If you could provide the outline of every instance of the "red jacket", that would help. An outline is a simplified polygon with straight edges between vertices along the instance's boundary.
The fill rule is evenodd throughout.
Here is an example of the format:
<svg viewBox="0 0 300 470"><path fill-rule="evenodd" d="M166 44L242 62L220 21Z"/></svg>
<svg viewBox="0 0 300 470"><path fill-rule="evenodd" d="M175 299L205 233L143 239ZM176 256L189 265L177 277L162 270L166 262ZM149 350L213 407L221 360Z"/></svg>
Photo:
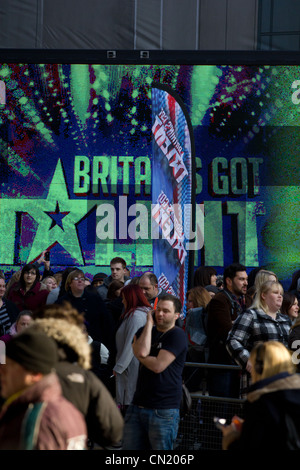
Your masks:
<svg viewBox="0 0 300 470"><path fill-rule="evenodd" d="M33 288L26 292L22 288L19 283L15 283L10 290L7 298L13 302L17 307L20 311L25 310L29 310L33 311L46 305L46 301L49 293L48 289L46 289L42 286L40 282L37 282Z"/></svg>
<svg viewBox="0 0 300 470"><path fill-rule="evenodd" d="M65 399L62 395L60 383L56 374L52 373L43 377L42 380L32 385L7 406L4 403L0 416L0 450L86 450L87 433L85 421L83 416L75 406Z"/></svg>

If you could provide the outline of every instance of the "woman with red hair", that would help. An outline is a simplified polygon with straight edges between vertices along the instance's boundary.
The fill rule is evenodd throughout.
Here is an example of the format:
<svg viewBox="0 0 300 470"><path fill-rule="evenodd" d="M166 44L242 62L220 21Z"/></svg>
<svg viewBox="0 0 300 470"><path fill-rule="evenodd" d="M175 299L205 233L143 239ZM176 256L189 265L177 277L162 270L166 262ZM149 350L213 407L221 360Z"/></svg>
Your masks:
<svg viewBox="0 0 300 470"><path fill-rule="evenodd" d="M139 360L134 356L132 348L132 341L137 330L145 325L147 318L147 312L152 308L139 285L133 284L129 284L122 288L121 294L124 307L124 311L121 316L121 323L116 333L116 363L113 369L113 372L116 378L116 402L124 415L128 406L131 402L135 391L139 367Z"/></svg>

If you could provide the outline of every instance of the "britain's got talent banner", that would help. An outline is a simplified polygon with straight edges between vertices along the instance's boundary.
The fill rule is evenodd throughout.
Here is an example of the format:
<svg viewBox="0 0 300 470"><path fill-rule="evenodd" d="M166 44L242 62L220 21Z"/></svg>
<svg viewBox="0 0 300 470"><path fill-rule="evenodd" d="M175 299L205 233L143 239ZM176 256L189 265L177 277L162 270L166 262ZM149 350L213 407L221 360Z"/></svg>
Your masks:
<svg viewBox="0 0 300 470"><path fill-rule="evenodd" d="M183 305L183 316L185 312L185 296L189 282L189 268L193 259L193 250L194 246L191 239L193 235L193 213L192 196L194 191L193 176L193 148L192 129L188 121L189 117L181 100L170 87L154 84L152 91L152 132L153 136L152 169L152 227L153 249L153 269L158 278L159 286L180 298Z"/></svg>

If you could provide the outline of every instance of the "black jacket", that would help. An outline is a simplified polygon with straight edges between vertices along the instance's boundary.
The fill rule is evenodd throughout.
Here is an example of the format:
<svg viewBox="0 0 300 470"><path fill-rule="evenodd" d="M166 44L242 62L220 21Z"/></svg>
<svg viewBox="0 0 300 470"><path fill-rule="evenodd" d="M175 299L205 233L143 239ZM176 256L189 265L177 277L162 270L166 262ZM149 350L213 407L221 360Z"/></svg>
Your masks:
<svg viewBox="0 0 300 470"><path fill-rule="evenodd" d="M268 452L277 452L289 450L300 450L300 378L298 374L281 373L271 377L257 382L250 387L244 411L244 421L240 438L229 446L229 450L260 450L268 456Z"/></svg>
<svg viewBox="0 0 300 470"><path fill-rule="evenodd" d="M83 295L80 297L74 297L70 291L55 302L61 304L65 301L70 302L73 307L77 309L79 313L83 313L85 318L86 328L89 335L93 340L104 344L108 349L110 351L114 349L114 323L112 317L107 310L105 303L96 293L84 291Z"/></svg>

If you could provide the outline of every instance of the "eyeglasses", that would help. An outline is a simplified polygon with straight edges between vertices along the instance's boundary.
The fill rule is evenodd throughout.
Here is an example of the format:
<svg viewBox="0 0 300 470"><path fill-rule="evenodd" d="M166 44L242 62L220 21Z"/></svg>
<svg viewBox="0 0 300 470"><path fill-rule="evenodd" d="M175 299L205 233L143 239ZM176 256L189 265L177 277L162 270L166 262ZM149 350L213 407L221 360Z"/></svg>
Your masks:
<svg viewBox="0 0 300 470"><path fill-rule="evenodd" d="M36 272L25 272L24 275L27 275L36 276Z"/></svg>
<svg viewBox="0 0 300 470"><path fill-rule="evenodd" d="M73 280L78 281L85 281L85 278L81 277L76 277L74 278L73 279Z"/></svg>

